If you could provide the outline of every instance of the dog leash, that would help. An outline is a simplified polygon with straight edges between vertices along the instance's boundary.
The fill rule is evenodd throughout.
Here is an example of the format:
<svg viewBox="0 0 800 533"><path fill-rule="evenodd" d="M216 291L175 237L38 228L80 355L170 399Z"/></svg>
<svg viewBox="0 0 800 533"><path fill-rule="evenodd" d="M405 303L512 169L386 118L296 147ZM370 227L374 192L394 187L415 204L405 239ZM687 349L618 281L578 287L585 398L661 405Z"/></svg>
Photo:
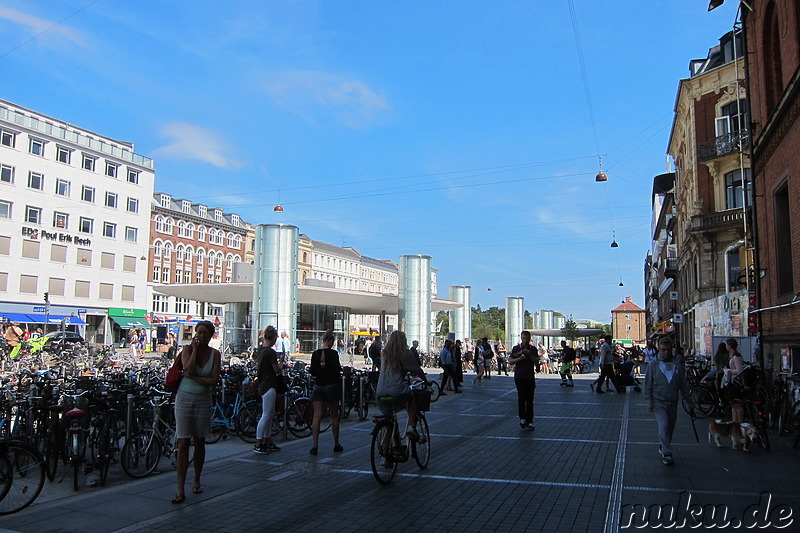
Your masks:
<svg viewBox="0 0 800 533"><path fill-rule="evenodd" d="M693 411L690 415L691 424L694 434L697 443L700 443L699 438L695 425L696 416Z"/></svg>

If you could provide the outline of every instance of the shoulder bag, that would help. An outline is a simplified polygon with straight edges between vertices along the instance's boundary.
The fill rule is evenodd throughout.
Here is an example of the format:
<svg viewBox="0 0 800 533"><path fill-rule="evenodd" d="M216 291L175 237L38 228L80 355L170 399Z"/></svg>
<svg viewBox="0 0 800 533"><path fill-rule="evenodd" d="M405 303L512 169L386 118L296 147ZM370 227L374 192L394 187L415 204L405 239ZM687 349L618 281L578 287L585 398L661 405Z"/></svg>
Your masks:
<svg viewBox="0 0 800 533"><path fill-rule="evenodd" d="M168 371L164 385L165 390L169 392L177 392L178 389L183 377L183 370L181 358L179 354L175 359L173 364Z"/></svg>

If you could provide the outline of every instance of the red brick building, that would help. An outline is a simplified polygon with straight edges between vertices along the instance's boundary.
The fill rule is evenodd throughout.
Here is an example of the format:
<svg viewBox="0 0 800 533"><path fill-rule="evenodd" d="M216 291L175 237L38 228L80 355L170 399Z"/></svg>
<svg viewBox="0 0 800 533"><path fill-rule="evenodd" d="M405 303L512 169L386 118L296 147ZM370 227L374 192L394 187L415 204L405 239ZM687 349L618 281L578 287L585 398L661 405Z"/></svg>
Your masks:
<svg viewBox="0 0 800 533"><path fill-rule="evenodd" d="M621 342L624 344L643 344L646 342L646 311L632 302L632 296L627 296L624 302L612 310L612 336L615 342ZM626 341L632 341L629 343L623 342Z"/></svg>
<svg viewBox="0 0 800 533"><path fill-rule="evenodd" d="M746 56L752 121L754 184L757 248L756 267L758 286L758 299L755 306L759 308L760 324L753 324L761 330L763 353L769 357L765 363L769 369L771 362L777 369L782 348L792 346L800 353L800 233L800 86L800 2L796 0L756 0L741 4L741 14L748 52Z"/></svg>

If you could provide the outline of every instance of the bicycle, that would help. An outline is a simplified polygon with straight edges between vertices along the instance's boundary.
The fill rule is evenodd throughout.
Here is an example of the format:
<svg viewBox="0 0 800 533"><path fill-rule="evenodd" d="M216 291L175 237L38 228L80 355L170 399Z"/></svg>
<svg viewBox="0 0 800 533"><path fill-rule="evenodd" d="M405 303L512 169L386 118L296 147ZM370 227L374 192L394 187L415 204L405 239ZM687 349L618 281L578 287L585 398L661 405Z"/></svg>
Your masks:
<svg viewBox="0 0 800 533"><path fill-rule="evenodd" d="M389 396L383 396L379 398L380 402L389 406L391 414L376 416L372 419L375 425L372 431L371 452L370 458L373 475L378 482L383 485L389 484L396 474L398 464L408 461L412 456L420 469L427 468L430 457L430 431L424 414L430 407L430 391L420 390L420 384L415 382L412 386L412 392L415 396L417 421L415 427L420 439L411 438L407 436L401 437L398 420L394 408L397 398ZM404 436L408 429L407 419Z"/></svg>
<svg viewBox="0 0 800 533"><path fill-rule="evenodd" d="M33 446L17 441L0 441L0 515L8 515L19 511L25 508L35 501L42 489L45 481L45 474L44 459Z"/></svg>

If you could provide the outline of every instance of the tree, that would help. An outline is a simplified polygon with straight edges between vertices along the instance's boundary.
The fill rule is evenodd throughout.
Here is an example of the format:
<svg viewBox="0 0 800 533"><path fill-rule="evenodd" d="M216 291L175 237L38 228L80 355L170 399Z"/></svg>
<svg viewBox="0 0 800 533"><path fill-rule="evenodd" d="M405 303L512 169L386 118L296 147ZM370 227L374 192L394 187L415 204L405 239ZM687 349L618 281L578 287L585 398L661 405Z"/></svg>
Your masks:
<svg viewBox="0 0 800 533"><path fill-rule="evenodd" d="M580 331L575 322L571 318L565 322L565 326L561 330L563 336L569 340L570 344L574 344L575 340L580 337Z"/></svg>
<svg viewBox="0 0 800 533"><path fill-rule="evenodd" d="M435 335L445 337L449 334L449 314L445 311L439 311L436 316L435 323L436 326L439 327L439 331L434 333Z"/></svg>
<svg viewBox="0 0 800 533"><path fill-rule="evenodd" d="M496 307L491 307L482 311L479 305L472 309L472 330L471 334L473 339L486 337L492 339L505 338L505 333L504 329L505 323L505 309Z"/></svg>

